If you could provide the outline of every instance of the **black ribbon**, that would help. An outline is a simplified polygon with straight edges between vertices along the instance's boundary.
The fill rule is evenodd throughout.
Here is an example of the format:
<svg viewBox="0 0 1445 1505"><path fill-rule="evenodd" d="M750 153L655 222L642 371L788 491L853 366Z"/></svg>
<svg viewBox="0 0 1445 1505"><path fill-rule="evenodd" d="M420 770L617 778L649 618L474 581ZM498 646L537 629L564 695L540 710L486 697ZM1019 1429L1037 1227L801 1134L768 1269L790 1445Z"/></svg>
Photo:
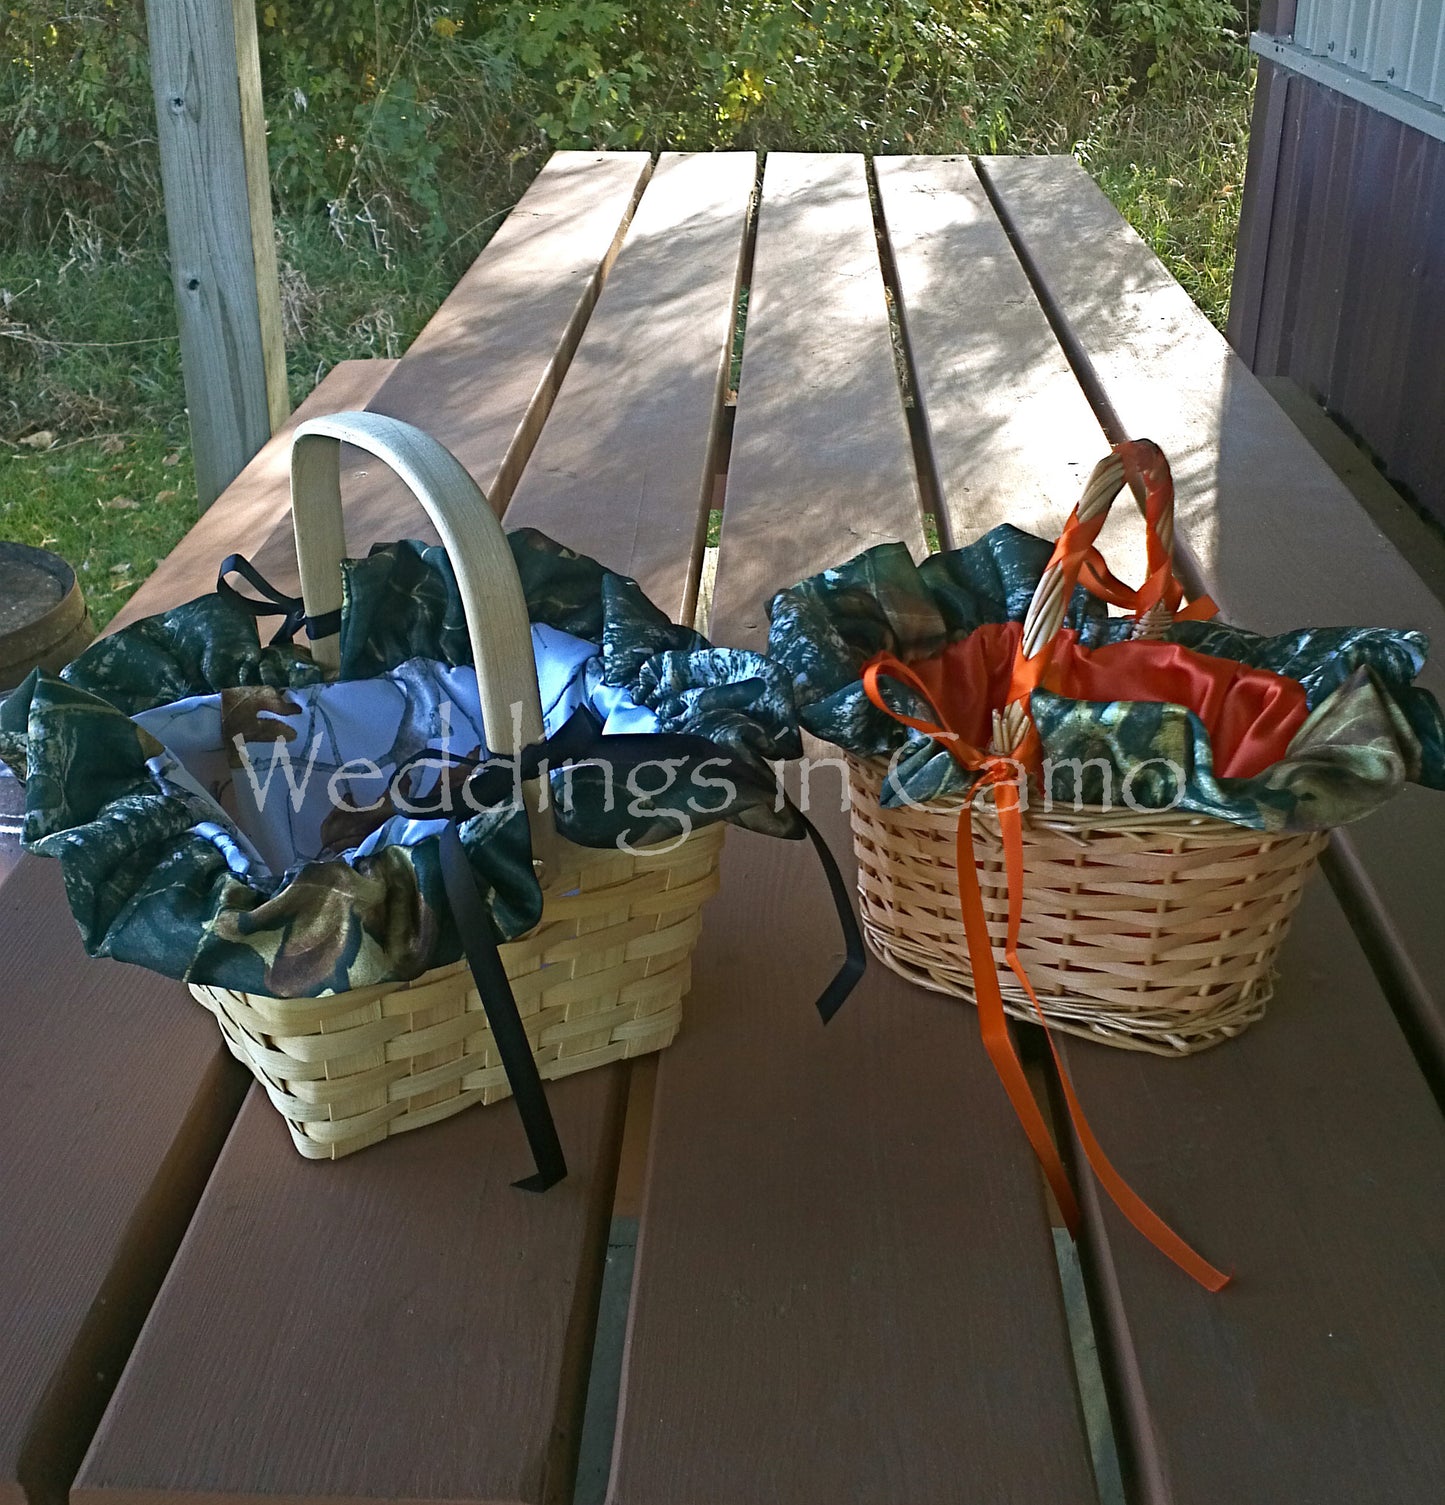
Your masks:
<svg viewBox="0 0 1445 1505"><path fill-rule="evenodd" d="M342 613L339 609L313 617L306 616L303 598L285 594L273 586L243 555L232 554L222 562L217 579L217 594L240 605L258 619L280 615L282 620L268 646L292 642L296 633L303 625L312 641L339 633ZM235 589L225 577L233 573L239 575L258 592L263 599L258 600Z"/></svg>
<svg viewBox="0 0 1445 1505"><path fill-rule="evenodd" d="M564 1155L527 1036L501 959L492 923L454 822L442 834L440 849L445 890L536 1167L535 1174L513 1184L523 1190L544 1191L567 1175ZM702 758L770 799L775 791L761 770L702 736L680 733L602 735L601 722L589 707L581 707L551 736L525 748L514 758L496 757L480 762L435 749L423 750L398 767L396 777L418 762L473 768L466 785L465 802L474 812L504 804L514 797L517 783L540 778L543 768L604 759L616 775L671 758ZM832 1019L866 970L866 952L845 881L829 848L815 826L784 795L784 804L800 821L824 870L844 941L845 959L814 1004L825 1024Z"/></svg>
<svg viewBox="0 0 1445 1505"><path fill-rule="evenodd" d="M544 762L554 769L568 762L605 761L616 775L625 777L637 768L675 758L705 760L736 781L772 799L776 789L762 770L704 737L686 733L622 733L603 736L601 722L590 707L579 707L553 736L524 748L516 758L493 758L477 765L467 784L467 799L474 809L498 805L514 794L514 780L529 781L540 776ZM845 959L814 1005L825 1023L832 1019L866 969L866 952L846 884L828 845L811 821L784 795L784 807L800 821L824 871L844 941Z"/></svg>
<svg viewBox="0 0 1445 1505"><path fill-rule="evenodd" d="M440 835L439 852L444 886L469 967L526 1135L536 1168L535 1174L512 1183L521 1190L543 1192L567 1176L565 1158L529 1042L500 955L493 927L455 824L449 824Z"/></svg>

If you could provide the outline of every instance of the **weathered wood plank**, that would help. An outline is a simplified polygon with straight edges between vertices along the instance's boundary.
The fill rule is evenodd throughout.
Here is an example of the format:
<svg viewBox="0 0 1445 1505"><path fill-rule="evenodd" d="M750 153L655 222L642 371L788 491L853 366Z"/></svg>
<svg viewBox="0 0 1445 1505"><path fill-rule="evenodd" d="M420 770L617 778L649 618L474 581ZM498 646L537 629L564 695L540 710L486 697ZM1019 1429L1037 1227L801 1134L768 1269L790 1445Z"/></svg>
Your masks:
<svg viewBox="0 0 1445 1505"><path fill-rule="evenodd" d="M531 1502L569 1499L576 1366L587 1349L611 1198L611 1156L597 1153L620 1133L620 1076L608 1068L548 1088L572 1174L544 1197L517 1191L510 1184L529 1162L519 1123L510 1108L468 1112L331 1165L297 1157L283 1123L258 1088L247 1100L71 1495L72 1502L262 1500Z"/></svg>
<svg viewBox="0 0 1445 1505"><path fill-rule="evenodd" d="M406 353L405 374L397 372L372 399L369 408L416 424L445 439L499 512L504 511L550 409L652 168L647 153L557 152L552 157L481 254ZM344 489L348 543L353 553L364 554L372 542L410 536L436 541L434 530L408 492L378 466ZM257 561L267 576L289 589L298 588L293 547L283 529L263 547Z"/></svg>
<svg viewBox="0 0 1445 1505"><path fill-rule="evenodd" d="M27 856L0 888L0 1048L9 1087L0 1104L0 1222L0 1354L0 1502L48 1505L62 1500L241 1099L245 1078L221 1050L214 1025L182 986L134 967L86 959L67 905L57 863Z"/></svg>
<svg viewBox="0 0 1445 1505"><path fill-rule="evenodd" d="M264 176L265 148L258 63L254 68L255 18L252 0L146 0L147 25L169 243L198 490L203 509L212 502L270 437L275 420L289 411L268 181ZM242 102L243 86L254 96Z"/></svg>
<svg viewBox="0 0 1445 1505"><path fill-rule="evenodd" d="M528 1161L511 1106L463 1114L331 1166L297 1159L269 1102L251 1094L74 1490L76 1505L168 1495L185 1498L535 1502L568 1499L622 1123L626 1071L615 1066L548 1088L572 1175L542 1198L509 1187ZM671 410L672 439L689 464L674 465L656 431L656 378L667 353L643 340L633 351L614 329L604 342L612 357L610 423L600 423L591 401L560 402L545 431L585 472L605 468L611 446L647 448L673 485L652 502L662 538L619 538L612 519L582 492L558 515L545 488L520 487L508 523L550 521L567 542L631 573L645 562L671 598L681 599L703 504L699 475L722 398L716 372L736 270L724 264L715 280L714 338L694 342L689 365L673 349L668 378L693 390L695 401ZM427 416L430 432L493 476L510 463L505 452L477 453L478 431L514 443L519 414L489 411L487 345L471 346L476 327L498 327L483 305L516 291L514 283L471 278L443 311L455 345L430 340L427 359L404 358L385 391L394 407ZM669 223L669 204L709 192L702 169L661 173L638 214L643 226ZM726 160L714 189L738 220L729 230L735 254L751 176ZM623 246L615 276L645 276L656 242L645 232ZM518 308L536 307L551 270L538 240L529 245L531 291ZM503 404L539 385L512 371L497 393ZM573 267L565 258L555 270L565 289ZM455 383L470 396L458 409Z"/></svg>
<svg viewBox="0 0 1445 1505"><path fill-rule="evenodd" d="M1445 535L1435 529L1384 477L1366 450L1356 443L1322 406L1288 377L1264 377L1261 384L1328 464L1358 502L1435 595L1445 601Z"/></svg>
<svg viewBox="0 0 1445 1505"><path fill-rule="evenodd" d="M703 547L718 427L722 417L740 270L756 165L752 152L661 156L507 515L511 526L524 521L568 543L581 517L602 563L629 558L634 576L655 602L677 620L690 619Z"/></svg>
<svg viewBox="0 0 1445 1505"><path fill-rule="evenodd" d="M269 418L273 434L285 421L291 410L289 395L276 242L271 206L271 179L267 144L255 0L231 0L247 197Z"/></svg>
<svg viewBox="0 0 1445 1505"><path fill-rule="evenodd" d="M1107 450L1100 427L967 157L881 157L874 160L879 196L896 272L900 316L939 492L940 532L947 546L963 546L998 524L1009 522L1051 535L1059 532L1095 461ZM1111 512L1099 544L1117 574L1126 580L1142 578L1145 570L1144 531L1133 509Z"/></svg>
<svg viewBox="0 0 1445 1505"><path fill-rule="evenodd" d="M1139 1497L1156 1505L1252 1498L1264 1484L1272 1502L1426 1501L1438 1492L1442 1375L1434 1352L1442 1316L1442 1131L1437 1109L1335 900L1318 881L1308 894L1282 962L1280 988L1266 1021L1221 1049L1171 1065L1070 1041L1065 1053L1094 1127L1139 1191L1203 1248L1237 1272L1236 1284L1216 1298L1192 1288L1083 1184L1093 1288L1102 1310L1100 1344L1116 1378ZM1225 614L1269 630L1311 621L1412 619L1424 590L1360 521L1356 507L1184 295L1081 173L1058 159L988 159L984 168L1049 297L1088 356L1125 424L1158 440L1179 463L1182 531ZM1396 852L1405 882L1423 868L1413 848ZM1412 930L1398 941L1413 951L1425 937ZM1347 553L1328 560L1342 534Z"/></svg>
<svg viewBox="0 0 1445 1505"><path fill-rule="evenodd" d="M1094 1496L1039 1182L962 1008L874 970L825 1033L809 1005L837 960L835 920L804 850L736 837L727 849L723 892L707 916L687 1029L661 1058L611 1498L620 1505L786 1499L790 1504L1002 1498L1082 1501ZM875 541L900 537L922 553L920 502L897 384L861 158L771 155L766 169L712 624L722 641L761 644L768 592ZM813 810L841 857L848 849L834 769L814 776Z"/></svg>
<svg viewBox="0 0 1445 1505"><path fill-rule="evenodd" d="M1052 298L1089 356L1115 405L1132 429L1161 443L1175 468L1181 533L1224 617L1266 632L1306 625L1387 624L1424 629L1437 649L1420 682L1445 695L1445 609L1133 231L1072 161L1065 158L988 158L983 167ZM1439 924L1439 894L1445 891L1445 797L1412 788L1381 812L1335 836L1345 908L1374 951L1396 963L1390 992L1410 1013L1438 1072L1445 1072L1445 928Z"/></svg>

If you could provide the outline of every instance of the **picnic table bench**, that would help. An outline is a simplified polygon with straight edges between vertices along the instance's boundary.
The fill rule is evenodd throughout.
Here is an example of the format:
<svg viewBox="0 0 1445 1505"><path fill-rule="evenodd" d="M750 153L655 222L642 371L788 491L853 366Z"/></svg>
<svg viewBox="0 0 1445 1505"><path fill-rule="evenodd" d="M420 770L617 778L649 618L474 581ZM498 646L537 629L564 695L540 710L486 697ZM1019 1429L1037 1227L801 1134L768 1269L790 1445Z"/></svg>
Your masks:
<svg viewBox="0 0 1445 1505"><path fill-rule="evenodd" d="M1070 1041L1064 1055L1099 1136L1148 1202L1236 1276L1220 1296L1195 1288L1084 1186L1082 1259L1109 1416L1081 1404L1081 1338L1042 1182L963 1003L914 989L877 964L826 1031L808 1002L838 960L826 889L801 848L733 832L704 926L680 1039L657 1058L591 1070L548 1089L572 1173L544 1197L511 1189L527 1152L510 1108L470 1111L333 1165L305 1162L182 984L82 954L57 870L0 835L0 1505L128 1505L145 1500L547 1502L603 1498L625 1505L975 1501L1060 1505L1113 1498L1107 1458L1116 1441L1126 1497L1153 1505L1436 1503L1445 1491L1445 925L1445 805L1413 790L1365 825L1339 833L1299 912L1267 1018L1235 1042L1171 1062ZM772 591L883 540L961 545L999 521L1055 532L1108 438L1147 434L1174 461L1184 565L1231 619L1262 630L1358 621L1422 627L1445 652L1445 610L1072 159L814 155L557 153L400 363L344 363L298 414L362 406L420 424L456 452L510 526L532 525L636 578L655 602L724 643L761 646ZM283 430L127 605L127 621L211 589L220 557L241 549L277 584L294 586ZM345 479L349 544L430 534L425 519L389 477L353 459ZM852 861L836 772L813 772L812 811L847 871ZM1142 527L1117 509L1102 545L1120 573L1141 573Z"/></svg>

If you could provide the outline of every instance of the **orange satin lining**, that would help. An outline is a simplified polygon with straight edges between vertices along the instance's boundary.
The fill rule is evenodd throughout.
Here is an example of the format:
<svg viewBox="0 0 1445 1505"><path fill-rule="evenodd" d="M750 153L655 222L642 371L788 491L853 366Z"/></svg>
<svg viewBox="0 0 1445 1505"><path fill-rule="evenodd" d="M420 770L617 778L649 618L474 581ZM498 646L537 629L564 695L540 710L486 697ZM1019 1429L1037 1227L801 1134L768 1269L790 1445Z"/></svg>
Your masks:
<svg viewBox="0 0 1445 1505"><path fill-rule="evenodd" d="M970 736L969 731L983 725L989 702L969 694L970 726L955 724L937 707L932 723L897 712L886 704L878 681L889 677L931 700L924 677L891 655L881 654L865 666L862 681L870 702L900 722L935 738L961 766L980 774L961 810L956 835L956 865L961 910L973 978L981 1039L1057 1201L1069 1232L1076 1236L1081 1217L1078 1202L1059 1153L1022 1069L1009 1028L977 872L972 825L972 801L983 787L994 787L1009 889L1005 956L1008 966L1028 996L1047 1038L1078 1142L1099 1183L1129 1222L1183 1271L1212 1293L1223 1289L1232 1278L1205 1260L1146 1205L1111 1164L1087 1121L1044 1014L1018 955L1024 885L1022 821L1019 798L1020 765L1016 760L983 751L987 738ZM938 666L945 655L928 662Z"/></svg>
<svg viewBox="0 0 1445 1505"><path fill-rule="evenodd" d="M1198 653L1177 644L1136 640L1092 649L1081 646L1073 629L1060 629L1041 679L1042 688L1079 700L1165 702L1184 706L1197 714L1210 735L1216 776L1252 778L1282 758L1309 713L1304 688L1297 682L1273 672ZM943 723L975 748L987 746L991 733L991 710L1013 700L1013 672L1022 630L1021 622L986 623L936 656L909 664Z"/></svg>

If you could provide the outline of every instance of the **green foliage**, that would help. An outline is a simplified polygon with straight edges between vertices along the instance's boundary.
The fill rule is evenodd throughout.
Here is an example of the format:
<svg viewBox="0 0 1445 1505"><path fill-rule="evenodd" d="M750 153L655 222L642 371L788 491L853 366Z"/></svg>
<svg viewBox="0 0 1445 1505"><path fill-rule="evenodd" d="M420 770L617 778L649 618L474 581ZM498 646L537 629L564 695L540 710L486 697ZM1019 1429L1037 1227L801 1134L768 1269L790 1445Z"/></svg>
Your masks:
<svg viewBox="0 0 1445 1505"><path fill-rule="evenodd" d="M33 240L50 234L69 212L87 215L104 204L121 223L152 212L159 196L143 11L139 0L94 0L53 20L54 7L31 0L19 0L0 19L0 200L6 207L4 235Z"/></svg>
<svg viewBox="0 0 1445 1505"><path fill-rule="evenodd" d="M1109 9L1109 19L1121 39L1146 58L1149 77L1164 75L1177 79L1205 65L1217 64L1225 40L1243 40L1235 34L1244 20L1233 0L1117 0Z"/></svg>
<svg viewBox="0 0 1445 1505"><path fill-rule="evenodd" d="M1102 111L1154 84L1185 97L1184 81L1241 55L1237 0L675 0L628 4L620 0L462 0L439 6L409 0L257 0L274 188L283 214L326 214L435 252L466 231L480 184L490 195L521 186L550 148L767 147L872 151L1064 149L1089 135ZM142 0L78 0L57 19L44 0L10 0L0 101L0 180L22 209L5 231L30 240L50 235L69 209L113 232L142 223L159 205Z"/></svg>

